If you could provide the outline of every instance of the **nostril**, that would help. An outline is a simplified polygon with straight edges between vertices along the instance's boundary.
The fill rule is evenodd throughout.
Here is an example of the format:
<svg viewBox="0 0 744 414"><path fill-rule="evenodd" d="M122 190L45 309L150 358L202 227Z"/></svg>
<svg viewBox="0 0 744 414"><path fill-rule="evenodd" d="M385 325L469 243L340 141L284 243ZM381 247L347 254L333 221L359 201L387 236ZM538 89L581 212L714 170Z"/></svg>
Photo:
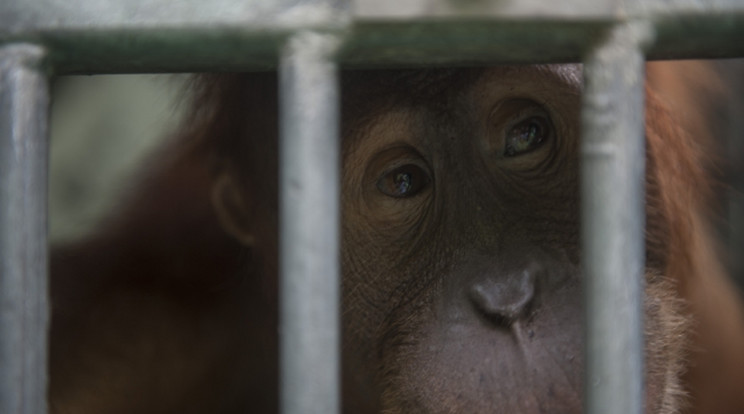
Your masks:
<svg viewBox="0 0 744 414"><path fill-rule="evenodd" d="M469 298L478 311L491 320L499 324L508 326L524 315L533 299L535 291L535 273L526 269L520 272L502 277L490 276L478 281L471 286L468 293Z"/></svg>

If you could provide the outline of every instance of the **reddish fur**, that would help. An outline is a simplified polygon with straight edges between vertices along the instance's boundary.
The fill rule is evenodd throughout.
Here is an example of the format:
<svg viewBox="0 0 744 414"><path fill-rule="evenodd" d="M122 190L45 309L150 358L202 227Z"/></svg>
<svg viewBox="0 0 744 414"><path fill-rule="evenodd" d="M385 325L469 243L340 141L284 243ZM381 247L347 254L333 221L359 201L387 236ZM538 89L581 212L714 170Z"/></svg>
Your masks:
<svg viewBox="0 0 744 414"><path fill-rule="evenodd" d="M744 331L744 312L737 290L727 279L720 263L709 225L711 192L714 185L709 176L715 143L710 133L716 129L715 119L706 106L723 97L721 83L709 66L700 62L650 63L646 136L652 161L649 169L656 171L665 216L669 222L667 275L676 280L688 315L692 323L688 360L688 371L685 376L686 388L691 397L692 413L744 413ZM676 117L668 111L668 107L674 108Z"/></svg>
<svg viewBox="0 0 744 414"><path fill-rule="evenodd" d="M260 279L249 277L254 268L263 264L221 230L210 205L211 173L203 161L203 150L189 147L166 160L159 160L161 167L120 213L123 219L110 222L100 234L78 243L54 250L52 260L52 292L53 314L51 356L51 410L56 413L209 412L223 410L232 411L236 401L245 399L244 389L255 390L246 399L259 413L276 411L276 337L272 334L275 323L272 308L275 304L264 297ZM205 405L220 401L224 406Z"/></svg>

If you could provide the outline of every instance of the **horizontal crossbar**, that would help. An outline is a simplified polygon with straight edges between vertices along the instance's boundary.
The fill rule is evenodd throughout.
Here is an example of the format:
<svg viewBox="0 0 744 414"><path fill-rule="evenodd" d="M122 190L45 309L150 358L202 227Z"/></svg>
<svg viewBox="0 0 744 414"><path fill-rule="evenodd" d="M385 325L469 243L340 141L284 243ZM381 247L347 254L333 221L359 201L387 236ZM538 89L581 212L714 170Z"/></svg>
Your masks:
<svg viewBox="0 0 744 414"><path fill-rule="evenodd" d="M656 29L656 40L645 50L648 59L744 57L744 2L734 0L706 1L680 0L646 1L641 5L609 0L567 0L551 3L549 9L540 1L505 2L437 0L356 0L350 5L290 0L265 1L139 0L122 1L102 0L7 0L0 3L0 43L29 42L46 46L50 52L51 65L58 74L219 71L257 70L275 68L279 51L289 35L301 29L341 32L345 41L337 59L345 67L460 65L475 65L499 62L511 63L578 62L592 44L602 38L607 29L625 20L645 19Z"/></svg>

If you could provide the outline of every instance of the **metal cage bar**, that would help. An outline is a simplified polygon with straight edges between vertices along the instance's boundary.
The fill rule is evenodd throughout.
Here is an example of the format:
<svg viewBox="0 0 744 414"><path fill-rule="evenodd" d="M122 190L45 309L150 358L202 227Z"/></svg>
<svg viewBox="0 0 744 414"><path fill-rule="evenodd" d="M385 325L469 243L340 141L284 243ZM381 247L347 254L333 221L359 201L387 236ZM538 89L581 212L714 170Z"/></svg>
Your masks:
<svg viewBox="0 0 744 414"><path fill-rule="evenodd" d="M45 413L47 304L46 251L46 135L47 79L39 64L44 57L57 73L122 73L126 72L265 69L279 66L281 107L281 214L281 406L284 413L334 413L339 411L339 212L338 117L336 61L349 66L479 64L496 61L529 63L578 61L590 49L585 68L582 156L582 236L587 312L587 348L586 405L589 413L641 413L643 405L642 332L643 237L643 55L639 52L648 28L624 22L634 19L644 20L655 30L656 40L644 51L652 58L744 56L744 3L738 0L568 0L547 7L541 2L461 2L450 0L353 0L351 9L341 1L186 0L174 3L170 0L80 0L73 4L58 0L6 0L0 6L0 66L0 367L0 413ZM333 36L318 31L343 32L343 45ZM597 47L593 42L617 24Z"/></svg>
<svg viewBox="0 0 744 414"><path fill-rule="evenodd" d="M46 412L47 366L46 348L49 316L47 286L47 160L48 156L47 111L49 104L47 77L42 65L45 53L42 48L31 45L8 45L0 49L0 412L10 414L37 414Z"/></svg>
<svg viewBox="0 0 744 414"><path fill-rule="evenodd" d="M302 32L292 37L282 52L280 63L280 256L280 338L281 354L280 358L281 412L285 414L333 414L339 412L340 400L340 307L339 248L340 226L339 139L338 88L336 64L331 60L339 42L333 35Z"/></svg>
<svg viewBox="0 0 744 414"><path fill-rule="evenodd" d="M645 262L644 237L645 213L644 64L640 44L648 39L650 31L648 25L630 23L613 28L589 55L584 64L585 89L583 94L581 156L581 205L582 265L585 296L586 338L585 407L589 414L640 414L644 412L643 377L643 289Z"/></svg>
<svg viewBox="0 0 744 414"><path fill-rule="evenodd" d="M0 43L33 42L45 45L50 51L50 60L57 74L84 73L227 71L274 68L278 59L278 52L288 37L300 29L332 30L347 28L345 44L337 57L343 65L366 66L476 64L499 62L537 63L579 61L583 53L605 28L629 19L644 19L654 24L658 39L646 51L649 58L731 57L744 55L744 2L736 0L564 0L559 2L529 1L385 0L347 0L314 1L310 0L179 0L75 0L2 0L0 4Z"/></svg>

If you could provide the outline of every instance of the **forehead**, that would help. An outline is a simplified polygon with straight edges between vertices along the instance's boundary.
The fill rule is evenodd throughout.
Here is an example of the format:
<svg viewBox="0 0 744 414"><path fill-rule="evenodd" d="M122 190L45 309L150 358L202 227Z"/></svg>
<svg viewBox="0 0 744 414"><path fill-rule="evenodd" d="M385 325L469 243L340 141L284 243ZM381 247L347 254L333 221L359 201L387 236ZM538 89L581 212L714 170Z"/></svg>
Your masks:
<svg viewBox="0 0 744 414"><path fill-rule="evenodd" d="M485 111L496 101L512 95L530 98L549 107L560 107L568 95L579 96L582 80L580 64L567 65L508 65L481 68L351 71L342 74L342 90L343 132L347 146L352 146L361 137L370 135L382 137L381 131L371 131L375 126L387 129L392 125L400 126L401 122L412 121L417 113L428 112L442 114L450 113L454 106L466 104L466 110Z"/></svg>
<svg viewBox="0 0 744 414"><path fill-rule="evenodd" d="M545 92L556 89L562 91L571 90L578 92L581 87L581 66L577 64L570 65L505 65L482 68L433 69L411 70L387 70L347 71L342 74L341 85L344 115L345 119L355 119L397 107L427 106L436 107L448 101L454 96L468 91L486 89L495 92L536 91Z"/></svg>
<svg viewBox="0 0 744 414"><path fill-rule="evenodd" d="M552 95L559 96L569 93L575 95L580 93L582 82L581 65L549 65L507 66L495 67L485 70L470 90L475 96L482 95L499 95L503 96L512 95L530 95L544 98L539 101L550 99Z"/></svg>

